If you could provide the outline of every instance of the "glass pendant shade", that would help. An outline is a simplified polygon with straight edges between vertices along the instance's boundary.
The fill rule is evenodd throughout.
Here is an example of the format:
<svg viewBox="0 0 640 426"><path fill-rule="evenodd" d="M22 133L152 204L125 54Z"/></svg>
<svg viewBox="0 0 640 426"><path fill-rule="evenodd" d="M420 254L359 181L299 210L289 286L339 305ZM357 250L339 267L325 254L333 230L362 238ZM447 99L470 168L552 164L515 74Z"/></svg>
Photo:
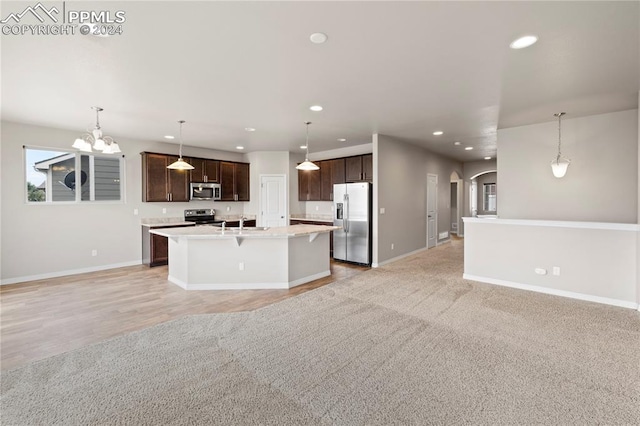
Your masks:
<svg viewBox="0 0 640 426"><path fill-rule="evenodd" d="M79 150L83 150L82 149L85 145L85 140L81 138L77 138L73 144L72 147Z"/></svg>
<svg viewBox="0 0 640 426"><path fill-rule="evenodd" d="M301 170L319 170L319 166L318 166L312 162L307 159L305 159L305 161L297 166L296 165L296 169Z"/></svg>
<svg viewBox="0 0 640 426"><path fill-rule="evenodd" d="M564 177L567 171L568 167L570 163L570 160L563 158L558 157L557 159L551 162L551 165L553 174L556 178L560 178Z"/></svg>
<svg viewBox="0 0 640 426"><path fill-rule="evenodd" d="M311 123L312 122L305 122L306 126L306 142L305 146L306 150L305 161L296 166L296 169L299 170L309 171L314 170L319 170L319 166L308 160L309 148L309 143L308 128Z"/></svg>
<svg viewBox="0 0 640 426"><path fill-rule="evenodd" d="M180 142L179 155L179 159L166 167L169 169L178 170L191 170L196 168L183 160L182 155L182 124L186 121L181 120L177 122L181 123L180 124Z"/></svg>
<svg viewBox="0 0 640 426"><path fill-rule="evenodd" d="M97 138L99 139L95 139L93 146L94 149L99 151L103 151L105 148L105 141L101 138Z"/></svg>
<svg viewBox="0 0 640 426"><path fill-rule="evenodd" d="M193 166L188 163L181 157L178 160L166 167L169 169L180 170L190 170L194 169L194 166Z"/></svg>
<svg viewBox="0 0 640 426"><path fill-rule="evenodd" d="M121 153L121 150L117 142L113 141L110 146L111 148L112 153Z"/></svg>

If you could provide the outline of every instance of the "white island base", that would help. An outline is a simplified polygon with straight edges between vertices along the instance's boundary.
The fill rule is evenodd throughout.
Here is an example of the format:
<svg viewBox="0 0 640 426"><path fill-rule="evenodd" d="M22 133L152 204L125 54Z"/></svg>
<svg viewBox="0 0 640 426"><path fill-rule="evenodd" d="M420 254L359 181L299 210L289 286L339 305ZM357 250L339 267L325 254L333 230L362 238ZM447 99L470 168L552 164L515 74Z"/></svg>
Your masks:
<svg viewBox="0 0 640 426"><path fill-rule="evenodd" d="M187 290L287 289L330 275L329 242L329 232L336 228L331 226L295 225L290 227L274 228L264 231L222 232L211 227L163 229L151 232L169 237L169 249L168 280L173 283Z"/></svg>

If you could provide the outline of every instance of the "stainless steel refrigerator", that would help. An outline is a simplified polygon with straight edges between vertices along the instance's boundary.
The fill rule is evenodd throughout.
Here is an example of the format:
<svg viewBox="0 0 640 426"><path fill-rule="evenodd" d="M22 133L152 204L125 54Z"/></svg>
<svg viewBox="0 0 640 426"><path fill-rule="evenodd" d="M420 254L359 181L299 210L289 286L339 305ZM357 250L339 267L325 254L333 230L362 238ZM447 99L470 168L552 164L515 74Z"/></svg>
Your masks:
<svg viewBox="0 0 640 426"><path fill-rule="evenodd" d="M372 232L371 219L372 196L371 183L365 182L355 183L335 184L333 188L334 216L333 224L342 228L333 232L333 255L334 259L363 264L371 265L371 236Z"/></svg>

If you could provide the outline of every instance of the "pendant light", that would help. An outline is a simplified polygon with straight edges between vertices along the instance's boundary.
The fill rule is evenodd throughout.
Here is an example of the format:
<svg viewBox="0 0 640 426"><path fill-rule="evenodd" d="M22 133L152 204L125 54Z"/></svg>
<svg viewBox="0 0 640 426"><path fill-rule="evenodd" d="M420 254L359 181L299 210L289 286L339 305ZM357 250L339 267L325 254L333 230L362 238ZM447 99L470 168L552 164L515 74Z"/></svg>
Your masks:
<svg viewBox="0 0 640 426"><path fill-rule="evenodd" d="M567 113L561 112L553 115L558 118L558 153L555 159L551 162L552 172L556 178L560 178L564 177L567 171L569 165L571 161L568 158L562 157L561 150L561 117Z"/></svg>
<svg viewBox="0 0 640 426"><path fill-rule="evenodd" d="M179 121L180 125L180 139L179 158L178 160L166 167L169 169L182 170L191 170L195 167L191 165L182 159L182 124L186 122L183 119Z"/></svg>
<svg viewBox="0 0 640 426"><path fill-rule="evenodd" d="M94 129L78 137L73 144L72 147L84 152L92 152L92 150L101 151L106 154L121 153L119 146L115 140L109 136L103 136L103 134L99 122L99 112L104 110L100 107L95 106L91 108L96 111L96 123Z"/></svg>
<svg viewBox="0 0 640 426"><path fill-rule="evenodd" d="M301 170L319 170L319 166L308 160L309 150L309 126L312 122L305 122L306 126L306 150L305 161L300 164L296 167L296 169Z"/></svg>

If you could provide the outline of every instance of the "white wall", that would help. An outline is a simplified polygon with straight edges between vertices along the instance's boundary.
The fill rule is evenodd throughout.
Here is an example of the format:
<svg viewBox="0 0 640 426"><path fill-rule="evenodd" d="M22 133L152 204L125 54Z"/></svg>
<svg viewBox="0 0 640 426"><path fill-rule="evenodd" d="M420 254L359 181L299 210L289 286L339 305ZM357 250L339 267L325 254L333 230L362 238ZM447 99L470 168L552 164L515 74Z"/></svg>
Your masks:
<svg viewBox="0 0 640 426"><path fill-rule="evenodd" d="M405 143L384 135L374 135L374 177L376 184L374 188L374 217L374 222L377 246L374 250L374 263L379 264L426 247L426 190L427 174L438 174L438 233L449 230L450 212L450 174L455 171L462 176L462 163L446 158L414 145ZM385 214L380 214L380 208L385 208ZM390 249L393 242L394 250Z"/></svg>
<svg viewBox="0 0 640 426"><path fill-rule="evenodd" d="M277 151L271 152L258 151L245 154L245 160L250 163L250 202L244 204L244 213L254 215L260 222L260 175L271 174L280 174L286 176L286 182L288 183L290 179L289 156L289 152L285 151ZM286 191L290 192L289 185ZM290 194L288 193L286 197L290 198Z"/></svg>
<svg viewBox="0 0 640 426"><path fill-rule="evenodd" d="M148 217L182 217L184 209L199 207L215 208L222 214L242 214L245 202L143 203L141 179L142 171L140 152L147 151L178 154L178 145L147 141L117 140L125 156L125 202L107 203L88 203L59 205L27 204L25 200L23 145L67 149L81 132L28 125L2 121L1 137L1 247L1 282L14 282L89 270L94 270L141 262L141 234L140 219ZM242 154L232 153L185 146L182 153L186 156L195 156L233 161L244 161ZM90 252L94 249L98 250L98 256L92 257ZM138 209L140 215L134 216L134 209ZM163 208L167 208L167 214L162 213Z"/></svg>
<svg viewBox="0 0 640 426"><path fill-rule="evenodd" d="M572 160L565 178L557 179L551 173L550 163L557 153L558 135L556 121L514 128L498 130L498 185L500 189L499 214L501 218L538 219L630 223L637 223L638 216L638 110L629 110L572 119L570 116L562 121L562 153Z"/></svg>

